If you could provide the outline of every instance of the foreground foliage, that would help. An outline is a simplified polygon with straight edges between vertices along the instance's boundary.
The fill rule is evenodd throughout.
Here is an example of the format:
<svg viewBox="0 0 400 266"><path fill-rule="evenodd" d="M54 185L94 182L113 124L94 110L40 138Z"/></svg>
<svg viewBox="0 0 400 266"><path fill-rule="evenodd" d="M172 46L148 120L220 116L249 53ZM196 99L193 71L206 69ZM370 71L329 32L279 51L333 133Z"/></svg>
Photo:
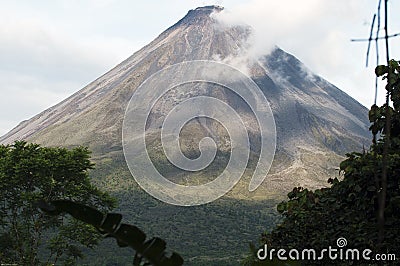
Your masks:
<svg viewBox="0 0 400 266"><path fill-rule="evenodd" d="M51 215L59 215L64 212L85 223L92 225L102 233L106 237L112 237L116 239L119 247L130 247L137 251L133 261L133 265L177 266L183 265L183 258L178 254L173 252L170 256L165 252L166 245L165 241L157 237L151 239L146 241L146 235L140 229L133 225L125 224L121 223L122 215L117 213L109 213L104 215L103 213L93 208L67 200L60 200L47 203L43 201L38 201L38 206L43 211Z"/></svg>
<svg viewBox="0 0 400 266"><path fill-rule="evenodd" d="M36 144L28 144L22 141L18 141L11 145L0 145L0 264L32 265L45 264L73 264L77 258L83 257L82 248L94 248L101 236L94 227L71 218L62 216L56 217L46 215L35 207L35 202L41 199L48 201L60 199L67 199L93 206L107 212L115 207L115 200L106 193L101 191L91 184L88 174L88 170L94 168L89 159L90 153L87 148L79 147L70 150L63 148L54 148L42 147Z"/></svg>
<svg viewBox="0 0 400 266"><path fill-rule="evenodd" d="M269 250L274 249L295 249L299 250L308 249L322 250L330 246L337 248L337 239L342 237L347 239L347 248L369 249L377 253L394 253L399 259L400 241L400 180L400 68L398 61L391 60L389 66L377 66L376 71L376 76L383 76L387 82L386 89L393 106L385 104L380 107L373 105L369 113L369 117L372 124L370 128L373 134L380 134L381 138L373 144L369 150L361 153L355 152L347 154L347 159L340 164L340 171L345 174L343 180L333 179L327 181L333 185L329 188L324 188L313 191L299 187L295 188L288 195L289 200L278 204L277 209L284 217L283 222L270 232L262 234L261 245L267 244ZM378 214L383 190L385 190L384 201L384 233L382 240L379 235ZM258 261L256 254L258 248L252 247L252 255L243 264L250 265L274 265L270 260ZM324 260L318 262L325 265L329 263L342 265L348 265L349 261L344 262ZM382 177L384 163L387 171L386 179ZM303 261L304 265L309 265L312 261ZM390 128L390 133L385 129Z"/></svg>

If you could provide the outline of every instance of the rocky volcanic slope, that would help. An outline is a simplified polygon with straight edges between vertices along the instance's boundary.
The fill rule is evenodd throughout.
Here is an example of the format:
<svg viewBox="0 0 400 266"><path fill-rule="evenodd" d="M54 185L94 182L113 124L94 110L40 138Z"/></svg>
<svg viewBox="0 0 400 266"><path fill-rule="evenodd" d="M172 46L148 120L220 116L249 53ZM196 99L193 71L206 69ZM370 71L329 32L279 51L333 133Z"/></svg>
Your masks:
<svg viewBox="0 0 400 266"><path fill-rule="evenodd" d="M336 87L307 70L305 66L293 56L278 48L258 60L248 59L247 66L249 74L262 90L270 104L277 125L277 150L274 162L268 177L261 187L252 193L247 191L248 178L244 178L226 197L215 203L184 210L158 202L138 188L128 172L123 156L121 140L123 119L126 107L135 89L149 76L167 66L184 61L205 59L210 60L222 60L245 54L251 29L243 26L225 26L216 21L220 7L208 6L189 11L185 17L162 33L153 41L108 72L67 99L19 125L0 139L0 143L11 143L15 140L21 139L53 146L65 146L88 145L92 151L98 168L92 173L97 184L113 192L120 200L120 210L133 222L146 228L155 234L162 236L195 264L199 264L232 265L232 259L239 259L246 250L246 243L267 227L271 216L268 208L274 204L266 201L283 195L294 186L300 185L313 188L325 185L328 178L338 175L337 168L345 152L360 149L369 143L367 109ZM238 108L238 113L249 121L255 120L241 102L224 89L214 90L199 87L198 91L181 93L172 91L169 97L175 101L196 94L207 94L221 99ZM181 133L191 139L183 146L189 153L193 151L196 141L207 132L221 133L220 127L207 121L195 121ZM153 154L156 161L166 174L181 183L181 173L172 167L166 166L165 158ZM154 106L155 117L161 117L174 105L167 102ZM249 132L252 137L253 157L257 158L257 127L250 127ZM200 180L221 171L213 168L207 172L193 175ZM160 119L153 119L151 128L157 128ZM216 233L221 239L213 239ZM110 251L109 256L115 256L114 252ZM162 228L176 228L166 231ZM101 252L107 253L108 249Z"/></svg>
<svg viewBox="0 0 400 266"><path fill-rule="evenodd" d="M88 145L94 152L95 157L107 155L108 153L121 151L121 130L124 113L128 102L135 89L150 75L167 66L184 61L200 59L214 60L216 57L222 59L243 54L247 44L246 39L250 33L250 28L242 26L228 27L217 22L209 14L221 11L220 7L204 7L189 11L184 18L161 34L153 41L110 71L64 101L28 120L23 122L0 139L1 143L10 143L17 139L25 139L47 145L61 145L65 146ZM345 152L360 148L369 143L367 110L353 99L332 85L310 72L294 57L277 48L270 54L255 62L249 62L250 75L263 91L271 105L277 125L278 145L277 154L271 173L276 182L269 185L273 190L281 188L286 190L294 185L320 186L330 175L335 174L334 169L341 157ZM228 92L222 91L222 100L235 104Z"/></svg>

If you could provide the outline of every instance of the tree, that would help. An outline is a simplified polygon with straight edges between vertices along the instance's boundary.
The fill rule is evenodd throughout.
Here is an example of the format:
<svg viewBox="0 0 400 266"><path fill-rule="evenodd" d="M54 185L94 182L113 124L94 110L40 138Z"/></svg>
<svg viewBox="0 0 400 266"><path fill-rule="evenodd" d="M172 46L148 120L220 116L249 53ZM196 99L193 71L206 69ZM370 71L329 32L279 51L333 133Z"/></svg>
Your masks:
<svg viewBox="0 0 400 266"><path fill-rule="evenodd" d="M95 228L77 220L64 216L55 217L44 214L34 204L39 200L49 201L61 199L67 199L98 208L103 211L108 211L115 207L116 203L114 199L91 184L88 171L94 167L90 159L90 153L87 148L79 147L69 150L65 148L56 148L42 147L37 144L29 144L23 141L18 141L11 145L0 145L0 263L12 263L20 265L32 265L56 263L73 264L76 259L83 256L82 251L83 247L93 248L98 242L100 235Z"/></svg>
<svg viewBox="0 0 400 266"><path fill-rule="evenodd" d="M284 216L283 222L270 232L262 234L260 241L262 246L267 245L269 249L295 249L299 250L308 249L322 250L332 246L336 247L337 240L343 237L347 239L347 248L370 249L374 252L395 254L399 259L400 241L399 237L400 233L400 66L398 61L391 60L387 66L378 66L375 71L378 77L382 76L387 82L386 89L391 100L390 104L386 103L380 107L373 105L368 113L371 124L370 130L375 134L380 134L381 138L371 146L369 150L361 153L355 152L347 154L347 159L340 164L340 169L344 176L342 181L336 178L327 181L333 185L329 188L324 188L313 191L299 187L295 188L288 195L289 200L279 203L276 210ZM252 256L245 261L245 265L269 265L270 261L259 261L256 256L257 249L252 247ZM348 265L349 261L342 262L326 260L322 264ZM381 224L381 209L382 205L384 217L383 224ZM386 172L385 181L382 174L384 167ZM385 186L384 198L382 196L383 186ZM309 265L313 262L307 261L305 265Z"/></svg>

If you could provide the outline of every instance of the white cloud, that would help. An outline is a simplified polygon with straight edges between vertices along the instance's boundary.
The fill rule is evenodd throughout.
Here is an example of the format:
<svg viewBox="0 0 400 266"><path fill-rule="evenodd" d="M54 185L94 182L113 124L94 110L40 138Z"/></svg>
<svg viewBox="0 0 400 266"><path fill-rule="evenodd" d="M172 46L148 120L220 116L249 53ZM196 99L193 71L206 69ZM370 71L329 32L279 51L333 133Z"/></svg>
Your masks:
<svg viewBox="0 0 400 266"><path fill-rule="evenodd" d="M254 35L253 52L255 56L263 55L272 49L275 45L279 45L283 42L298 40L297 36L299 32L304 32L303 28L306 28L314 21L324 15L320 12L324 7L321 1L315 0L293 1L288 0L278 1L270 1L254 0L224 11L216 17L228 24L247 24L254 28Z"/></svg>
<svg viewBox="0 0 400 266"><path fill-rule="evenodd" d="M250 55L256 57L266 54L276 45L299 58L304 63L314 72L320 75L358 100L366 106L370 106L373 102L374 90L374 81L373 66L375 62L374 48L372 48L370 61L372 66L368 69L364 69L365 55L367 43L353 43L349 40L356 37L367 38L369 33L369 22L376 9L376 1L348 0L349 1L294 0L267 1L262 0L252 0L232 7L216 16L221 21L227 24L247 24L253 27L254 33ZM392 40L393 51L399 56L399 50L393 43L398 41ZM397 3L392 3L391 9L393 14ZM395 21L393 25L399 25L399 21ZM381 57L385 53L381 50ZM382 94L379 98L383 99Z"/></svg>

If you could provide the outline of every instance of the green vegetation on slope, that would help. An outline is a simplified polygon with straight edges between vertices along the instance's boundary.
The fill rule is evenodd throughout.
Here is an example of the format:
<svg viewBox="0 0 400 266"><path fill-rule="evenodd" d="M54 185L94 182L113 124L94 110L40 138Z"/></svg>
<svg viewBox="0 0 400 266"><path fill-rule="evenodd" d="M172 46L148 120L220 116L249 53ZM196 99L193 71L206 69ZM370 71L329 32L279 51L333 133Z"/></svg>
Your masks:
<svg viewBox="0 0 400 266"><path fill-rule="evenodd" d="M139 187L129 172L122 154L113 154L113 158L97 158L97 168L92 170L91 174L96 185L105 189L118 199L119 203L117 211L123 215L125 221L144 229L149 237L158 236L165 240L170 248L183 256L186 265L238 265L240 261L246 254L246 248L250 242L255 241L256 234L261 230L268 229L277 223L279 218L275 209L277 202L276 195L271 195L271 200L249 201L224 197L212 203L200 206L184 207L170 205L159 201L150 196ZM131 265L131 249L119 249L112 240L106 239L94 249L85 251L85 258L79 261L79 265Z"/></svg>

